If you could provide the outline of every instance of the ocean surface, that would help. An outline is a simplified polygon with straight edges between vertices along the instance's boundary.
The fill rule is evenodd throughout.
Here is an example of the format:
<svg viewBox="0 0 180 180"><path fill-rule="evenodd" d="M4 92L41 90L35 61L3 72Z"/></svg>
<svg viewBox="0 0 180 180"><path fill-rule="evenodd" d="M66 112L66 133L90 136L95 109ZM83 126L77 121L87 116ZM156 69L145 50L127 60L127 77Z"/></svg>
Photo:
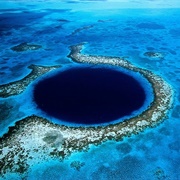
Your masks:
<svg viewBox="0 0 180 180"><path fill-rule="evenodd" d="M65 67L76 63L67 57L70 51L69 46L84 42L86 43L83 50L85 54L109 56L123 57L138 67L149 70L162 77L165 81L171 85L174 92L173 106L167 115L163 123L153 128L147 128L144 132L125 138L121 142L108 141L98 146L91 145L87 152L78 152L74 153L63 161L55 160L32 165L28 170L26 179L33 180L98 180L180 180L180 135L179 131L180 123L180 1L154 1L146 0L141 3L141 1L117 1L115 2L107 1L25 1L0 1L0 84L6 84L21 79L31 72L27 67L32 64L49 66L54 65L61 65ZM7 131L9 126L13 126L15 122L28 116L39 112L33 104L32 97L33 81L22 94L5 98L0 98L0 133L1 137ZM20 52L14 52L11 48L22 43L42 45L42 49ZM157 52L163 55L156 58L145 56L145 52ZM8 173L7 179L22 179L19 174ZM79 169L73 168L71 165L73 161L79 161L83 166Z"/></svg>

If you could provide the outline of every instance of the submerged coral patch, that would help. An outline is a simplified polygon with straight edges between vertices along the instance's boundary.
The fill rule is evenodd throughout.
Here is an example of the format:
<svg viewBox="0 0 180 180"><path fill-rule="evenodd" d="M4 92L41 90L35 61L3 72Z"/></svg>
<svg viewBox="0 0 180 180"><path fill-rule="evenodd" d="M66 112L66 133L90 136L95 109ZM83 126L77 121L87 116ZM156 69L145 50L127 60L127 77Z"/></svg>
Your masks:
<svg viewBox="0 0 180 180"><path fill-rule="evenodd" d="M143 87L138 80L126 73L109 67L100 65L95 67L86 65L84 66L74 66L51 77L44 79L37 84L34 89L34 101L37 103L38 107L48 114L64 121L76 123L81 124L100 124L110 122L117 119L130 115L135 111L142 107L146 99L146 95L145 91Z"/></svg>
<svg viewBox="0 0 180 180"><path fill-rule="evenodd" d="M23 43L22 43L18 45L12 47L11 49L14 51L19 52L31 50L37 50L43 47L40 45L33 44L29 44L25 42Z"/></svg>
<svg viewBox="0 0 180 180"><path fill-rule="evenodd" d="M152 22L148 22L146 23L141 23L137 25L138 28L145 29L157 30L161 29L165 29L166 28L162 25Z"/></svg>
<svg viewBox="0 0 180 180"><path fill-rule="evenodd" d="M160 52L155 52L147 51L149 52L145 52L144 55L145 56L146 56L150 58L158 58L163 59L164 58L164 54Z"/></svg>

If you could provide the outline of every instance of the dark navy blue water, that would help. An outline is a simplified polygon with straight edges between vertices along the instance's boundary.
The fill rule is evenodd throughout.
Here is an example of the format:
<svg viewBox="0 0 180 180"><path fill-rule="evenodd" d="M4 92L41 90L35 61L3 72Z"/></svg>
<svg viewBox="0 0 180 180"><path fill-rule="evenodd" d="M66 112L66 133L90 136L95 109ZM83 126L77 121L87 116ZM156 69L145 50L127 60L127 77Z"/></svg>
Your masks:
<svg viewBox="0 0 180 180"><path fill-rule="evenodd" d="M119 118L130 115L134 111L140 108L144 103L146 96L143 88L137 80L130 76L120 71L118 71L108 68L96 68L84 67L86 68L78 67L80 68L75 67L59 73L52 77L45 79L41 81L35 86L34 93L34 99L40 109L41 109L49 115L65 121L82 124L98 124L110 122Z"/></svg>

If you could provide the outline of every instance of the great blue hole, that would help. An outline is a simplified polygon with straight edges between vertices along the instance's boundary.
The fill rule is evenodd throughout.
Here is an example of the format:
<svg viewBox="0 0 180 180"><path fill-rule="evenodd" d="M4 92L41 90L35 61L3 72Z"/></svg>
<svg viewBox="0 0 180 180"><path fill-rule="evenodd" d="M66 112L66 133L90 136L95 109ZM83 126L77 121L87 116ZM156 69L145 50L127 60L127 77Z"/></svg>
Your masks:
<svg viewBox="0 0 180 180"><path fill-rule="evenodd" d="M144 103L146 98L146 94L144 89L140 82L132 76L118 70L113 69L108 67L102 67L102 66L94 68L90 66L83 67L72 67L65 70L49 77L45 78L37 83L34 88L33 97L35 102L39 108L50 116L54 117L62 121L70 123L90 125L95 124L109 123L109 122L131 115L135 111L141 108Z"/></svg>

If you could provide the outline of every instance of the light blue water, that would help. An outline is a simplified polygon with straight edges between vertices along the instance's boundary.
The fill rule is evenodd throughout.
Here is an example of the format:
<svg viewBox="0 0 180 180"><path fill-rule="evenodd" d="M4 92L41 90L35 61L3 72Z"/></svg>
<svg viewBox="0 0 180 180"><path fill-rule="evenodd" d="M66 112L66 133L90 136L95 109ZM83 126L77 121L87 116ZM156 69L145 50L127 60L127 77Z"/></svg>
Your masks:
<svg viewBox="0 0 180 180"><path fill-rule="evenodd" d="M152 71L161 76L172 85L175 93L174 98L174 106L163 123L157 127L145 131L137 135L127 138L120 142L107 142L97 147L91 146L88 152L81 152L74 154L62 162L55 160L52 162L45 162L31 167L28 173L28 180L53 179L53 180L64 179L94 179L111 179L136 180L134 179L150 180L161 179L180 180L180 135L179 131L180 121L180 36L180 8L166 8L173 6L179 6L178 1L171 5L166 2L165 8L161 8L156 3L152 5L160 8L142 8L138 9L132 8L122 8L114 5L112 9L108 8L108 4L104 2L104 10L103 4L95 6L95 2L91 3L93 6L84 5L83 3L58 3L55 7L54 3L44 3L6 2L0 12L0 84L11 82L22 78L30 72L27 68L29 64L46 65L55 65L59 64L64 65L73 63L67 56L69 52L68 46L78 43L86 42L84 53L96 55L118 56L125 57L135 65ZM0 123L1 135L16 121L25 117L37 111L27 99L31 86L23 94L5 99L0 99L0 105L5 103L6 107L1 106ZM23 42L34 43L43 46L42 50L21 52L14 52L9 48ZM165 58L149 58L143 55L147 51L163 52ZM77 160L84 163L79 172L70 166L73 160ZM8 175L11 180L13 175ZM16 179L20 179L19 174Z"/></svg>

